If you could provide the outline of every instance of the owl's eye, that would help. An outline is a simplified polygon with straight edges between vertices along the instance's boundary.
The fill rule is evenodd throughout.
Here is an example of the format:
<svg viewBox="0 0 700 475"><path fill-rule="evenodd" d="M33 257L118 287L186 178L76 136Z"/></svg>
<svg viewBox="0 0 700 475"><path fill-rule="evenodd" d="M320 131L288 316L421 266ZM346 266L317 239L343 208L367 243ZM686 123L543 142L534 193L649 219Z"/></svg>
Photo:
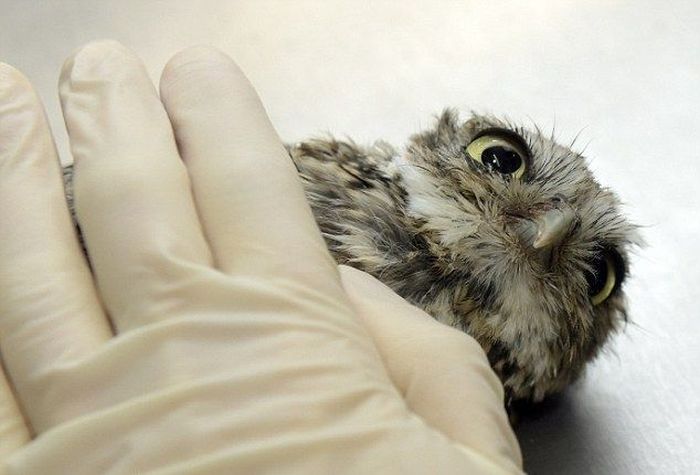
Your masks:
<svg viewBox="0 0 700 475"><path fill-rule="evenodd" d="M619 259L615 254L608 252L596 257L591 263L592 272L586 270L585 275L588 285L589 295L594 306L603 303L613 292L621 282L623 276Z"/></svg>
<svg viewBox="0 0 700 475"><path fill-rule="evenodd" d="M482 163L488 170L507 175L511 175L516 178L520 178L526 170L526 156L519 141L505 133L494 132L480 135L465 147L467 155L472 159Z"/></svg>

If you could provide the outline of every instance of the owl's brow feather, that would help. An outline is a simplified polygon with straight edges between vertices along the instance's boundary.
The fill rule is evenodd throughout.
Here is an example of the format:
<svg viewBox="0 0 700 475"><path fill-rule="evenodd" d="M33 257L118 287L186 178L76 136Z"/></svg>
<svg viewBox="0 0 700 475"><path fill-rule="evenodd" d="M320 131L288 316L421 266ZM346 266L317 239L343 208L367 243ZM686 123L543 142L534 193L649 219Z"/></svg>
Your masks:
<svg viewBox="0 0 700 475"><path fill-rule="evenodd" d="M573 150L577 141L582 133L588 126L584 126L577 132L571 141L568 146L568 148ZM583 153L579 153L580 156ZM590 139L588 143L590 144Z"/></svg>
<svg viewBox="0 0 700 475"><path fill-rule="evenodd" d="M567 181L570 177L578 168L575 162L567 159L576 156L575 152L569 151L562 155L556 153L553 144L549 151L549 157L544 163L549 166L546 174L540 174L536 177L541 181L552 182L556 184L561 184Z"/></svg>

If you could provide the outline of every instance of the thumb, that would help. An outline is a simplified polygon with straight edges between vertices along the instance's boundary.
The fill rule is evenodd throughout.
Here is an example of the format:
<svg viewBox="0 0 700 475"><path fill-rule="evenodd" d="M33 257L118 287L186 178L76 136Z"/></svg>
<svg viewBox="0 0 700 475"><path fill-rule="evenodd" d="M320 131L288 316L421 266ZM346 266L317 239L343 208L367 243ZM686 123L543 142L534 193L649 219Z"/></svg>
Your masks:
<svg viewBox="0 0 700 475"><path fill-rule="evenodd" d="M489 366L485 353L473 337L438 322L421 310L405 301L386 286L368 274L346 266L340 266L340 273L345 290L376 345L392 380L403 396L409 408L429 424L456 442L477 450L505 467L521 469L522 459L518 443L508 421L503 402L503 389L498 379Z"/></svg>

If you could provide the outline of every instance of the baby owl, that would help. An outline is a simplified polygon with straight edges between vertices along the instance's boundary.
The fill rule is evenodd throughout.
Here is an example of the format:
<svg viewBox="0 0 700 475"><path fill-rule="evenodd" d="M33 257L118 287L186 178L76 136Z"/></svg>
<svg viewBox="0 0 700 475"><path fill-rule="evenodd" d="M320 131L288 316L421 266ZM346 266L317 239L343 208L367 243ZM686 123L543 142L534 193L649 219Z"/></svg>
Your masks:
<svg viewBox="0 0 700 475"><path fill-rule="evenodd" d="M612 333L627 319L621 286L628 271L628 252L635 239L635 229L621 213L619 198L595 180L581 155L540 134L489 116L475 115L461 123L455 110L443 111L433 128L412 136L401 153L382 141L366 147L332 138L312 139L288 147L325 240L336 261L370 273L440 321L469 333L481 344L505 388L507 404L520 400L535 402L564 388L581 374L585 364L595 356ZM64 169L68 199L72 211L72 167Z"/></svg>

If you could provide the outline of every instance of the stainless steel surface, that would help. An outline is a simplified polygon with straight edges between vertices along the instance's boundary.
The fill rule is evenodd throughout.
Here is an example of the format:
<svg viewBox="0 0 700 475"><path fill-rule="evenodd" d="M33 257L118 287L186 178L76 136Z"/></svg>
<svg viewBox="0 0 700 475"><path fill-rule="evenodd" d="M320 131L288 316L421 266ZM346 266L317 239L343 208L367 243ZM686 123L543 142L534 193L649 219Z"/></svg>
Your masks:
<svg viewBox="0 0 700 475"><path fill-rule="evenodd" d="M95 38L116 37L141 55L155 80L168 57L182 47L201 43L217 45L237 59L256 85L283 139L293 140L326 130L366 140L385 138L399 144L445 105L509 115L513 119L550 128L556 120L557 136L569 141L582 128L581 139L600 181L620 192L635 221L646 226L643 232L649 244L635 260L628 288L632 321L582 380L561 398L523 419L518 429L528 471L537 474L673 474L700 473L700 348L700 313L697 309L700 293L700 201L697 190L700 171L700 3L685 1L442 1L358 2L316 1L169 1L117 0L94 1L0 0L0 59L25 71L44 98L63 160L70 160L54 87L63 58L80 45Z"/></svg>

